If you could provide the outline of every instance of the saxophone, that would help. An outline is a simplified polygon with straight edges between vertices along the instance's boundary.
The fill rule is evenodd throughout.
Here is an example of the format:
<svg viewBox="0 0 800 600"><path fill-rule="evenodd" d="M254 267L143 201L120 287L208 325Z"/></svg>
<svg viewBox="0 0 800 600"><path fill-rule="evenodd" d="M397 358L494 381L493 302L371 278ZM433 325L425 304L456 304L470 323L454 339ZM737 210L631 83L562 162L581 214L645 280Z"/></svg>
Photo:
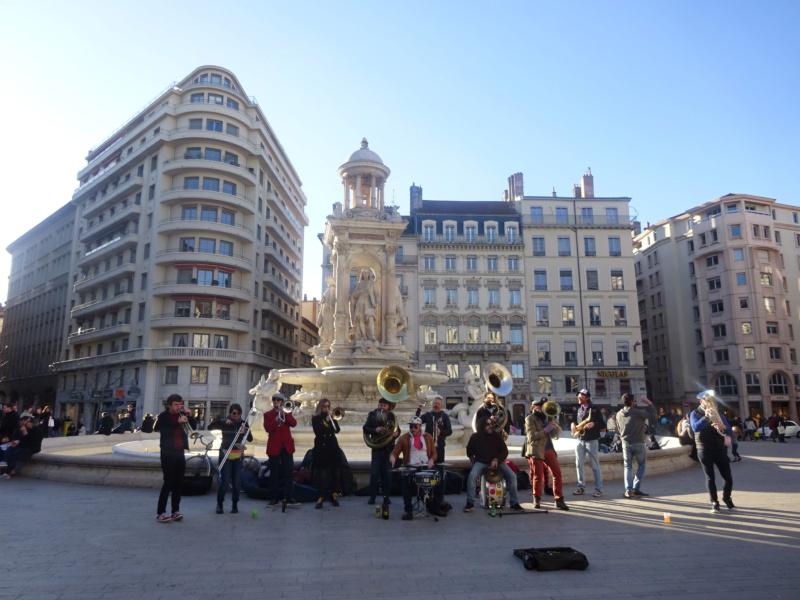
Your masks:
<svg viewBox="0 0 800 600"><path fill-rule="evenodd" d="M585 429L586 425L592 421L592 408L590 408L585 418L581 422L577 424L574 431L572 432L572 436L578 438L582 438L585 434Z"/></svg>

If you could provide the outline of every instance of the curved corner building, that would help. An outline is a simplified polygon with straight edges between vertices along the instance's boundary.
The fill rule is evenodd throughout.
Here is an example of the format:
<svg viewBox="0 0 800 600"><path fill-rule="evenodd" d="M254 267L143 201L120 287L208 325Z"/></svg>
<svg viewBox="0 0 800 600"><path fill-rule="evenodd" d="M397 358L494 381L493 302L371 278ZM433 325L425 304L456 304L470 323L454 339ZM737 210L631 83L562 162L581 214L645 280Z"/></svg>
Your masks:
<svg viewBox="0 0 800 600"><path fill-rule="evenodd" d="M138 422L144 413L158 413L165 398L174 392L184 396L200 421L225 413L231 401L247 402L249 388L269 369L298 366L303 232L308 222L300 179L259 106L229 70L205 65L159 94L144 109L89 154L72 201L77 213L73 265L73 288L63 361L57 362L59 411L92 420L99 411L135 402Z"/></svg>

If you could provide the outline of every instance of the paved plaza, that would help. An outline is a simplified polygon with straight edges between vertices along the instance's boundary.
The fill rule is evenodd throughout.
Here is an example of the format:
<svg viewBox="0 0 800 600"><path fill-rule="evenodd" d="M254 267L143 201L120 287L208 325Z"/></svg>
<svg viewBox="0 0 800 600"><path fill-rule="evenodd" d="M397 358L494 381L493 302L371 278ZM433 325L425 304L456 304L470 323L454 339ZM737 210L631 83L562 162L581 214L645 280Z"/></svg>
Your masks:
<svg viewBox="0 0 800 600"><path fill-rule="evenodd" d="M282 512L266 508L265 502L243 497L240 514L214 514L215 496L185 497L180 510L187 516L182 522L160 524L155 521L157 490L70 484L21 478L0 482L3 531L0 544L6 564L0 588L0 600L178 599L213 600L224 598L356 598L441 600L581 597L590 600L651 597L719 599L796 598L800 595L800 517L800 439L787 444L743 443L738 447L745 460L733 466L735 511L711 515L699 465L674 473L646 478L642 489L653 496L643 500L624 500L622 481L607 482L602 499L571 496L572 487L565 489L570 510L490 518L485 510L463 513L464 494L446 496L455 509L448 518L401 521L402 498L394 498L390 521L377 520L363 497L346 496L339 508L314 509L312 503ZM570 546L587 554L591 566L585 571L527 572L511 550L536 546ZM520 498L530 507L530 491L520 491ZM665 524L663 514L671 512L671 523ZM552 509L551 497L542 505Z"/></svg>

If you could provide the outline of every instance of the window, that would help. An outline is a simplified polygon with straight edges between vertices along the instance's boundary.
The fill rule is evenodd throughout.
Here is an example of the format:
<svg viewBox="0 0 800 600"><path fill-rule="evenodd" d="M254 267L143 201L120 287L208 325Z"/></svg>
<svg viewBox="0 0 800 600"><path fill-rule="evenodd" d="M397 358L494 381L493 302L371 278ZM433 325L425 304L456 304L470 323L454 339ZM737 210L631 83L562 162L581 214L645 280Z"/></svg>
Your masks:
<svg viewBox="0 0 800 600"><path fill-rule="evenodd" d="M752 334L752 323L748 321L746 322L742 322L741 325L741 331L743 335L748 335Z"/></svg>
<svg viewBox="0 0 800 600"><path fill-rule="evenodd" d="M204 367L192 366L191 369L190 384L200 384L204 385L208 383L208 367Z"/></svg>
<svg viewBox="0 0 800 600"><path fill-rule="evenodd" d="M738 395L738 386L735 379L731 375L723 374L718 378L714 387L716 393L721 396L734 396Z"/></svg>
<svg viewBox="0 0 800 600"><path fill-rule="evenodd" d="M227 181L223 181L223 193L231 195L237 195L237 186L235 183Z"/></svg>
<svg viewBox="0 0 800 600"><path fill-rule="evenodd" d="M537 341L537 346L538 366L550 366L551 362L550 345L550 341Z"/></svg>
<svg viewBox="0 0 800 600"><path fill-rule="evenodd" d="M192 130L198 130L202 129L202 119L190 119L189 122L189 129Z"/></svg>
<svg viewBox="0 0 800 600"><path fill-rule="evenodd" d="M761 272L760 277L761 284L765 286L772 286L772 274L767 272Z"/></svg>
<svg viewBox="0 0 800 600"><path fill-rule="evenodd" d="M573 341L564 341L564 364L567 366L574 366L578 364L577 357L577 342Z"/></svg>
<svg viewBox="0 0 800 600"><path fill-rule="evenodd" d="M169 366L165 368L165 372L164 385L174 385L178 383L178 366Z"/></svg>
<svg viewBox="0 0 800 600"><path fill-rule="evenodd" d="M193 268L178 268L177 271L177 284L190 284L193 277Z"/></svg>
<svg viewBox="0 0 800 600"><path fill-rule="evenodd" d="M533 256L545 256L545 238L542 236L533 236L532 239L532 248Z"/></svg>
<svg viewBox="0 0 800 600"><path fill-rule="evenodd" d="M227 367L221 367L219 374L219 385L231 385L231 369Z"/></svg>
<svg viewBox="0 0 800 600"><path fill-rule="evenodd" d="M497 271L498 269L498 257L495 255L491 256L487 256L487 269L490 271Z"/></svg>
<svg viewBox="0 0 800 600"><path fill-rule="evenodd" d="M613 305L614 318L614 322L615 326L627 326L626 305Z"/></svg>
<svg viewBox="0 0 800 600"><path fill-rule="evenodd" d="M199 189L199 177L184 177L184 189L190 190L194 190Z"/></svg>
<svg viewBox="0 0 800 600"><path fill-rule="evenodd" d="M742 249L734 249L733 251L733 255L734 261L743 261L744 259L744 250Z"/></svg>
<svg viewBox="0 0 800 600"><path fill-rule="evenodd" d="M486 239L488 243L495 243L497 240L497 226L487 226L486 229Z"/></svg>
<svg viewBox="0 0 800 600"><path fill-rule="evenodd" d="M512 345L523 345L523 329L521 323L510 323L510 341Z"/></svg>
<svg viewBox="0 0 800 600"><path fill-rule="evenodd" d="M195 248L195 238L180 238L180 252L194 252Z"/></svg>
<svg viewBox="0 0 800 600"><path fill-rule="evenodd" d="M616 344L617 359L618 365L630 365L629 345L629 341L617 341Z"/></svg>
<svg viewBox="0 0 800 600"><path fill-rule="evenodd" d="M718 324L712 326L713 338L722 338L726 337L726 324Z"/></svg>
<svg viewBox="0 0 800 600"><path fill-rule="evenodd" d="M715 362L720 363L725 363L729 362L729 353L727 349L719 349L714 351L715 358Z"/></svg>
<svg viewBox="0 0 800 600"><path fill-rule="evenodd" d="M445 287L446 297L446 305L451 306L455 306L458 304L457 293L457 287Z"/></svg>
<svg viewBox="0 0 800 600"><path fill-rule="evenodd" d="M507 270L511 272L519 271L519 256L509 256L507 260Z"/></svg>
<svg viewBox="0 0 800 600"><path fill-rule="evenodd" d="M615 236L608 238L609 250L609 256L621 256L621 251L620 238Z"/></svg>
<svg viewBox="0 0 800 600"><path fill-rule="evenodd" d="M769 356L770 360L782 360L782 352L780 347L769 347Z"/></svg>
<svg viewBox="0 0 800 600"><path fill-rule="evenodd" d="M450 242L455 241L455 235L456 229L454 225L446 225L444 229L445 237L445 241Z"/></svg>
<svg viewBox="0 0 800 600"><path fill-rule="evenodd" d="M739 300L739 308L743 310L749 309L749 299L746 297L740 297Z"/></svg>
<svg viewBox="0 0 800 600"><path fill-rule="evenodd" d="M191 159L200 159L202 156L202 148L198 147L190 147L192 148L187 148L185 153L184 158Z"/></svg>
<svg viewBox="0 0 800 600"><path fill-rule="evenodd" d="M775 300L773 297L764 297L764 305L766 312L771 313L776 313Z"/></svg>
<svg viewBox="0 0 800 600"><path fill-rule="evenodd" d="M618 209L615 207L606 207L605 212L606 210L606 216L607 224L614 225L618 224L619 220L618 219Z"/></svg>
<svg viewBox="0 0 800 600"><path fill-rule="evenodd" d="M771 395L789 395L789 386L783 374L779 373L774 373L769 380L769 390Z"/></svg>
<svg viewBox="0 0 800 600"><path fill-rule="evenodd" d="M204 94L202 93L193 93L190 97L190 102L193 103L202 103L205 101Z"/></svg>
<svg viewBox="0 0 800 600"><path fill-rule="evenodd" d="M538 378L538 386L537 384L539 394L548 395L552 393L552 377L548 375L539 375Z"/></svg>
<svg viewBox="0 0 800 600"><path fill-rule="evenodd" d="M216 241L217 240L205 238L199 238L199 244L198 251L202 253L215 253Z"/></svg>
<svg viewBox="0 0 800 600"><path fill-rule="evenodd" d="M611 270L611 290L624 290L623 270Z"/></svg>
<svg viewBox="0 0 800 600"><path fill-rule="evenodd" d="M222 105L224 100L222 95L210 93L208 95L208 103L220 105Z"/></svg>
<svg viewBox="0 0 800 600"><path fill-rule="evenodd" d="M575 326L575 318L574 305L562 305L562 326Z"/></svg>
<svg viewBox="0 0 800 600"><path fill-rule="evenodd" d="M476 228L473 224L465 227L464 232L465 230L465 236L466 242L470 243L474 243L476 240Z"/></svg>
<svg viewBox="0 0 800 600"><path fill-rule="evenodd" d="M237 137L239 136L239 128L236 126L229 123L226 126L226 132L227 134L232 136Z"/></svg>
<svg viewBox="0 0 800 600"><path fill-rule="evenodd" d="M602 340L594 340L591 342L591 346L592 362L593 366L603 366L604 362L603 351L603 344Z"/></svg>
<svg viewBox="0 0 800 600"><path fill-rule="evenodd" d="M493 286L488 288L488 292L489 306L490 308L494 307L495 308L499 307L500 303L500 298L499 287Z"/></svg>
<svg viewBox="0 0 800 600"><path fill-rule="evenodd" d="M573 290L572 269L560 269L559 273L560 283L560 290Z"/></svg>
<svg viewBox="0 0 800 600"><path fill-rule="evenodd" d="M711 312L713 315L720 314L724 312L724 305L722 300L717 300L719 301L714 301L710 303Z"/></svg>
<svg viewBox="0 0 800 600"><path fill-rule="evenodd" d="M747 360L755 360L755 348L753 347L744 347L744 358Z"/></svg>
<svg viewBox="0 0 800 600"><path fill-rule="evenodd" d="M521 291L518 289L509 289L509 306L512 308L517 308L521 307Z"/></svg>
<svg viewBox="0 0 800 600"><path fill-rule="evenodd" d="M478 307L478 287L468 287L467 290L467 303L468 307Z"/></svg>
<svg viewBox="0 0 800 600"><path fill-rule="evenodd" d="M778 335L779 331L777 322L767 322L766 325L766 331L768 335Z"/></svg>
<svg viewBox="0 0 800 600"><path fill-rule="evenodd" d="M471 255L466 256L466 267L467 271L477 271L477 256Z"/></svg>
<svg viewBox="0 0 800 600"><path fill-rule="evenodd" d="M512 244L516 244L518 239L518 231L516 227L506 227L506 239L507 243Z"/></svg>
<svg viewBox="0 0 800 600"><path fill-rule="evenodd" d="M556 207L555 211L556 213L556 224L568 224L569 222L568 212L566 207Z"/></svg>
<svg viewBox="0 0 800 600"><path fill-rule="evenodd" d="M589 322L590 326L602 326L601 320L600 305L589 305Z"/></svg>
<svg viewBox="0 0 800 600"><path fill-rule="evenodd" d="M210 191L219 191L219 179L213 178L209 178L203 177L203 190Z"/></svg>
<svg viewBox="0 0 800 600"><path fill-rule="evenodd" d="M208 348L210 343L210 334L198 334L196 333L192 335L192 347L197 348Z"/></svg>
<svg viewBox="0 0 800 600"><path fill-rule="evenodd" d="M427 306L435 306L436 302L436 292L435 287L429 286L424 287L424 304Z"/></svg>
<svg viewBox="0 0 800 600"><path fill-rule="evenodd" d="M595 238L591 236L585 236L584 239L584 252L585 256L596 256L596 251Z"/></svg>
<svg viewBox="0 0 800 600"><path fill-rule="evenodd" d="M446 335L445 342L449 344L454 344L458 343L459 339L458 332L458 323L447 323L445 326L445 333Z"/></svg>
<svg viewBox="0 0 800 600"><path fill-rule="evenodd" d="M748 394L761 395L760 375L759 373L745 373L746 393Z"/></svg>
<svg viewBox="0 0 800 600"><path fill-rule="evenodd" d="M721 289L721 281L720 277L715 277L708 280L708 287L709 291L712 291Z"/></svg>
<svg viewBox="0 0 800 600"><path fill-rule="evenodd" d="M581 207L581 223L584 224L589 225L593 224L593 211L592 207Z"/></svg>
<svg viewBox="0 0 800 600"><path fill-rule="evenodd" d="M715 254L706 258L706 266L709 268L716 266L719 264L719 255Z"/></svg>
<svg viewBox="0 0 800 600"><path fill-rule="evenodd" d="M534 290L547 290L547 277L545 269L534 269Z"/></svg>
<svg viewBox="0 0 800 600"><path fill-rule="evenodd" d="M433 255L425 255L424 258L424 268L428 270L434 270L435 268L435 256Z"/></svg>
<svg viewBox="0 0 800 600"><path fill-rule="evenodd" d="M235 213L230 211L222 210L220 222L227 225L235 225Z"/></svg>
<svg viewBox="0 0 800 600"><path fill-rule="evenodd" d="M217 161L221 161L221 150L217 149L210 148L206 148L204 156L205 160Z"/></svg>
<svg viewBox="0 0 800 600"><path fill-rule="evenodd" d="M549 326L549 310L547 305L536 305L535 309L536 313L536 326Z"/></svg>
<svg viewBox="0 0 800 600"><path fill-rule="evenodd" d="M736 284L739 285L746 285L747 283L746 273L736 273Z"/></svg>
<svg viewBox="0 0 800 600"><path fill-rule="evenodd" d="M430 242L434 241L435 236L434 225L424 225L423 231L424 241Z"/></svg>
<svg viewBox="0 0 800 600"><path fill-rule="evenodd" d="M452 271L456 270L456 256L452 255L447 255L445 258L445 270Z"/></svg>
<svg viewBox="0 0 800 600"><path fill-rule="evenodd" d="M511 363L511 374L513 379L524 379L524 363Z"/></svg>
<svg viewBox="0 0 800 600"><path fill-rule="evenodd" d="M202 207L201 212L201 220L209 222L217 222L217 209L208 207ZM196 209L194 218L196 219Z"/></svg>
<svg viewBox="0 0 800 600"><path fill-rule="evenodd" d="M175 302L175 317L189 317L191 313L191 301L187 300L180 300Z"/></svg>
<svg viewBox="0 0 800 600"><path fill-rule="evenodd" d="M437 330L436 326L430 325L426 325L424 328L424 343L427 345L432 345L436 344L437 336Z"/></svg>
<svg viewBox="0 0 800 600"><path fill-rule="evenodd" d="M539 206L531 206L530 209L530 216L532 224L543 224L544 221L543 216L543 207Z"/></svg>
<svg viewBox="0 0 800 600"><path fill-rule="evenodd" d="M209 269L197 268L197 283L200 285L211 285L214 278L214 270Z"/></svg>
<svg viewBox="0 0 800 600"><path fill-rule="evenodd" d="M172 347L188 347L188 333L173 333L173 338Z"/></svg>
<svg viewBox="0 0 800 600"><path fill-rule="evenodd" d="M468 323L466 328L467 336L467 343L474 344L479 343L480 339L480 327L479 323L475 322Z"/></svg>
<svg viewBox="0 0 800 600"><path fill-rule="evenodd" d="M586 269L586 290L598 290L599 288L598 273L596 269Z"/></svg>
<svg viewBox="0 0 800 600"><path fill-rule="evenodd" d="M227 256L233 256L233 243L228 241L221 240L219 243L219 254Z"/></svg>
<svg viewBox="0 0 800 600"><path fill-rule="evenodd" d="M181 215L182 220L197 220L197 207L182 207L182 217Z"/></svg>
<svg viewBox="0 0 800 600"><path fill-rule="evenodd" d="M557 242L558 240L558 256L571 256L570 238L566 236L559 236Z"/></svg>
<svg viewBox="0 0 800 600"><path fill-rule="evenodd" d="M216 132L223 132L222 125L222 121L213 120L209 118L206 122L206 130Z"/></svg>
<svg viewBox="0 0 800 600"><path fill-rule="evenodd" d="M741 226L739 225L731 225L730 228L730 234L732 238L741 238Z"/></svg>
<svg viewBox="0 0 800 600"><path fill-rule="evenodd" d="M489 323L488 330L489 328L489 344L497 344L502 343L501 330L501 323Z"/></svg>
<svg viewBox="0 0 800 600"><path fill-rule="evenodd" d="M224 162L227 164L238 166L238 157L236 154L226 151L224 157Z"/></svg>

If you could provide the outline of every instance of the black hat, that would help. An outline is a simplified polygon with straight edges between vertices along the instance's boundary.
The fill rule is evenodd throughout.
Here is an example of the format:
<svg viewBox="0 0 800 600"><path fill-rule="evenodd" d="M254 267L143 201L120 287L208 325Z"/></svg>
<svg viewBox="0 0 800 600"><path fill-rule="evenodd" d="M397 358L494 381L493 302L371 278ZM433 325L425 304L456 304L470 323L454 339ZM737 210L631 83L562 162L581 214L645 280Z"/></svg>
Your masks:
<svg viewBox="0 0 800 600"><path fill-rule="evenodd" d="M385 404L391 406L392 403L388 400L386 398L380 397L378 401L379 404Z"/></svg>

